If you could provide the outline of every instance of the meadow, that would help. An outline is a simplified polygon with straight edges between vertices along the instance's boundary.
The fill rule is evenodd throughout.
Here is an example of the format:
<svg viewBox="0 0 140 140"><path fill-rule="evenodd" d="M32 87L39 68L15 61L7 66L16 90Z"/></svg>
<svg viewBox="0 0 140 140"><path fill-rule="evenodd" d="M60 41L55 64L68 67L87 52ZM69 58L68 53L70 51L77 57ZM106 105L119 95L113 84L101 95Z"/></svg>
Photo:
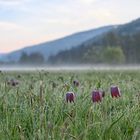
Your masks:
<svg viewBox="0 0 140 140"><path fill-rule="evenodd" d="M139 140L140 138L140 71L134 70L120 70L116 71L70 71L72 72L64 71L59 71L55 72L45 71L23 72L7 72L1 71L0 74L0 140ZM100 89L105 91L105 96L102 101L93 103L91 97L91 92L95 89ZM117 85L120 89L121 93L121 97L115 98L111 98L110 89L111 85ZM70 91L74 92L76 95L74 102L66 102L66 93ZM18 81L17 85L12 85L8 83L8 79L15 79ZM78 80L80 84L79 86L73 86L73 80Z"/></svg>

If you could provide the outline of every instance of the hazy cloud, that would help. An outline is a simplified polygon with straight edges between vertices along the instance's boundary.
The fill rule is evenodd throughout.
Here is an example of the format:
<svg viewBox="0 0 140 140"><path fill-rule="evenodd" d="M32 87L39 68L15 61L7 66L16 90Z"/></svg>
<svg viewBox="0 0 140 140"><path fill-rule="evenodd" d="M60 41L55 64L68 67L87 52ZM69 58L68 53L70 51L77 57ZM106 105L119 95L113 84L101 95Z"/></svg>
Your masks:
<svg viewBox="0 0 140 140"><path fill-rule="evenodd" d="M86 4L91 4L96 2L100 0L78 0L78 1L83 3Z"/></svg>
<svg viewBox="0 0 140 140"><path fill-rule="evenodd" d="M23 3L27 2L31 0L0 0L0 6L16 6L21 4L25 4Z"/></svg>
<svg viewBox="0 0 140 140"><path fill-rule="evenodd" d="M0 21L0 31L12 31L13 29L13 31L17 30L21 30L22 28L22 31L24 27L21 26L14 23L6 22L4 22Z"/></svg>

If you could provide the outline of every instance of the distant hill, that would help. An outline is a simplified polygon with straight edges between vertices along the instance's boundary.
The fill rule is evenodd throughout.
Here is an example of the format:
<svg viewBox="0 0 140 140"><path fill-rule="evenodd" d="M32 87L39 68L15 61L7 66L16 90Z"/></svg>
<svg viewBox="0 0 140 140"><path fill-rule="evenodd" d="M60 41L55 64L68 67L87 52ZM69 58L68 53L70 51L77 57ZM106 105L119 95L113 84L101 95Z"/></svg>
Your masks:
<svg viewBox="0 0 140 140"><path fill-rule="evenodd" d="M1 59L7 54L2 53L0 53L0 59Z"/></svg>
<svg viewBox="0 0 140 140"><path fill-rule="evenodd" d="M86 41L80 45L76 48L73 48L69 50L62 51L56 55L49 57L49 62L53 64L58 64L77 63L103 63L105 59L105 57L103 57L104 51L109 47L118 47L122 52L125 58L125 63L132 63L132 64L136 63L140 63L140 18L126 24L120 25L115 28L115 25L113 29L108 32L104 33Z"/></svg>
<svg viewBox="0 0 140 140"><path fill-rule="evenodd" d="M55 55L62 51L66 50L70 50L71 48L75 48L79 46L79 45L92 38L92 39L98 36L107 32L108 32L114 28L114 26L105 26L107 27L103 27L87 31L81 32L74 34L71 35L63 38L48 42L42 43L37 45L29 46L31 47L26 47L22 49L14 51L3 56L3 54L0 58L1 60L6 61L15 61L17 62L20 58L22 53L24 52L28 54L30 54L36 52L40 53L44 56L46 60L52 55Z"/></svg>
<svg viewBox="0 0 140 140"><path fill-rule="evenodd" d="M134 34L138 32L140 32L140 18L139 18L135 20L134 20L129 23L122 25L118 28L118 32L122 35L126 35L130 34L128 35Z"/></svg>

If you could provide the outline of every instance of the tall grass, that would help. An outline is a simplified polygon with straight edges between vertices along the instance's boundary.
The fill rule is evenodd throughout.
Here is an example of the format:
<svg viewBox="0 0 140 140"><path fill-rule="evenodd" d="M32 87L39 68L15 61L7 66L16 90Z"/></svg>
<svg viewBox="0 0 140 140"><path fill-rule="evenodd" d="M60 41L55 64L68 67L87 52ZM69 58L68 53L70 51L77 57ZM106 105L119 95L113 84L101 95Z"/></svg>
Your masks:
<svg viewBox="0 0 140 140"><path fill-rule="evenodd" d="M136 71L114 71L73 72L49 72L41 71L39 72L34 72L26 73L22 72L18 73L19 72L8 73L4 72L0 73L0 139L3 140L50 140L120 140L139 140L140 138L140 76L140 72ZM106 95L101 103L93 103L91 99L91 94L92 90L97 88L105 90ZM119 99L112 99L110 93L110 85L117 85L120 87L122 95ZM65 94L69 91L73 91L76 95L76 99L74 103L67 103L65 100ZM9 78L15 78L20 81L19 85L15 87L8 85L6 79ZM78 79L80 83L80 87L74 87L72 81Z"/></svg>

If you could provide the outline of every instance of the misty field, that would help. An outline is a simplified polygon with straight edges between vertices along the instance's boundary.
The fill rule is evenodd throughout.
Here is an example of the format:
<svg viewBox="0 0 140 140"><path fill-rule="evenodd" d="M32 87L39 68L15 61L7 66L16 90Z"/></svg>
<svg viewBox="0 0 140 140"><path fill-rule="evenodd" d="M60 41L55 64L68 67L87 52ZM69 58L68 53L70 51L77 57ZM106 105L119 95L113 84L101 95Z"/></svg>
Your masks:
<svg viewBox="0 0 140 140"><path fill-rule="evenodd" d="M41 71L31 72L0 72L0 139L3 140L71 140L140 140L140 71L89 71L54 72ZM94 89L99 89L105 91L105 96L101 102L92 102L91 94ZM115 98L111 97L110 89L111 85L117 85L120 89L121 93L121 97ZM70 91L74 92L76 96L74 102L66 102L66 93ZM74 79L79 81L79 86L75 86L73 83Z"/></svg>

